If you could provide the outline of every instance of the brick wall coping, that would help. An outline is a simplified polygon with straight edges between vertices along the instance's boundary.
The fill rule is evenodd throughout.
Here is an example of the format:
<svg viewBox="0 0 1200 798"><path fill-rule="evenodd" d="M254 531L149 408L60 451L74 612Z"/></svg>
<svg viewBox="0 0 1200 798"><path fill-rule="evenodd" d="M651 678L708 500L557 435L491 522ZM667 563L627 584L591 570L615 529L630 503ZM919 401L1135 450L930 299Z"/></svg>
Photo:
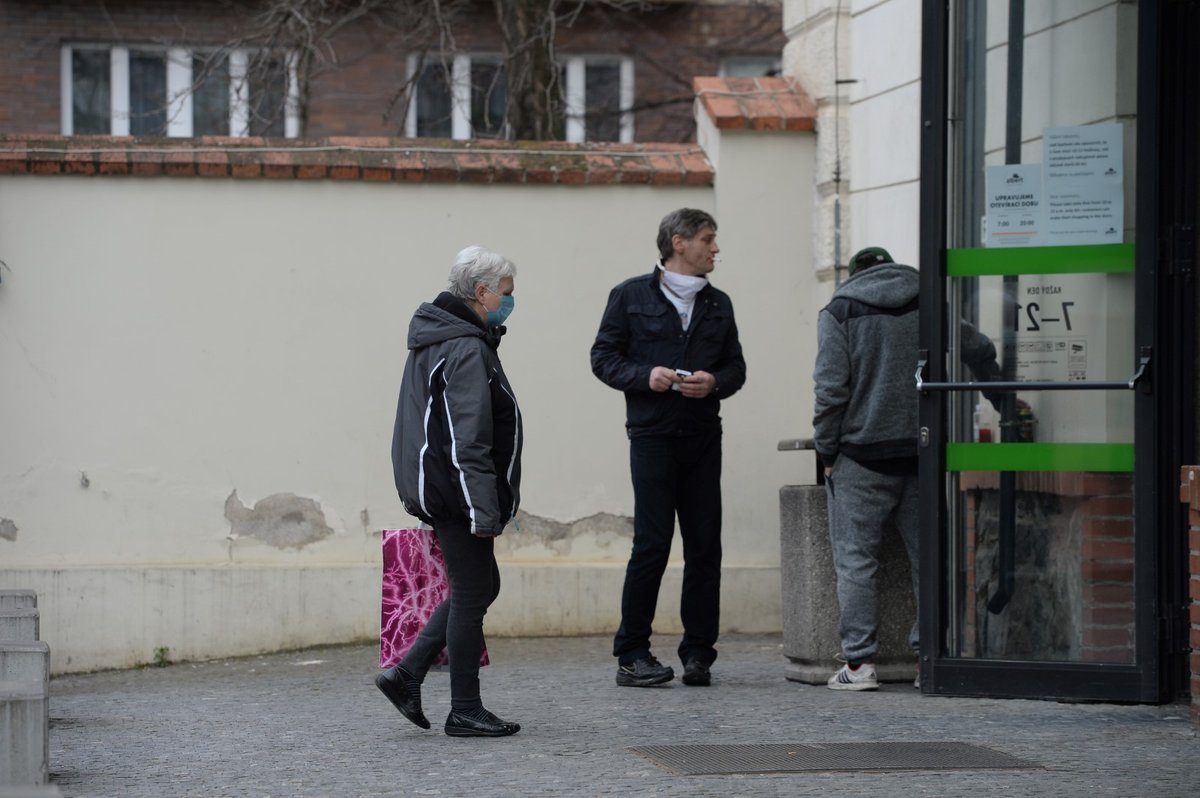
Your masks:
<svg viewBox="0 0 1200 798"><path fill-rule="evenodd" d="M37 174L316 179L444 183L561 184L584 185L638 184L698 186L712 186L714 177L712 166L699 145L662 143L612 144L573 144L558 142L464 141L375 137L334 137L323 139L286 139L211 137L180 139L99 136L53 136L24 134L0 136L0 174Z"/></svg>
<svg viewBox="0 0 1200 798"><path fill-rule="evenodd" d="M811 131L815 129L817 109L812 101L793 80L775 77L695 77L692 82L698 101L718 129L729 129Z"/></svg>

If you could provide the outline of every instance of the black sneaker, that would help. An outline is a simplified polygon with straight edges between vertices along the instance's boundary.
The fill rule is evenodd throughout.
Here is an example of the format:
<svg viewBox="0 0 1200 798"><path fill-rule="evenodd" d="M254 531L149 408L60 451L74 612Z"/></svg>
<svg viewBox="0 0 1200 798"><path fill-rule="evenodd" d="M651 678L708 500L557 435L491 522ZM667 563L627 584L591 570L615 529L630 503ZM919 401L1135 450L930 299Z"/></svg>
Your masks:
<svg viewBox="0 0 1200 798"><path fill-rule="evenodd" d="M707 686L711 685L711 674L709 665L694 657L687 661L681 681L686 685L693 686Z"/></svg>
<svg viewBox="0 0 1200 798"><path fill-rule="evenodd" d="M616 685L623 686L650 687L668 682L674 678L674 672L671 667L662 665L655 657L649 655L632 663L619 665L616 677Z"/></svg>

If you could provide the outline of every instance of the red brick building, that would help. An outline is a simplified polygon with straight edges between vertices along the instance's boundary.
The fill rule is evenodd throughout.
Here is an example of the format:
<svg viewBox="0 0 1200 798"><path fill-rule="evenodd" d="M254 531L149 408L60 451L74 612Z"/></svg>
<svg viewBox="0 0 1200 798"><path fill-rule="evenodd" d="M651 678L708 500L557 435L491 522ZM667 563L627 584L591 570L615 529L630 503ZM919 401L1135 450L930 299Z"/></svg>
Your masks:
<svg viewBox="0 0 1200 798"><path fill-rule="evenodd" d="M269 135L312 138L339 135L433 136L447 138L503 137L504 88L500 32L492 2L465 0L452 28L453 48L421 42L395 18L365 17L335 29L330 23L317 31L315 44L297 46L300 38L262 37L264 9L282 2L233 3L228 0L46 0L1 0L0 5L0 133L147 135ZM777 74L784 41L778 0L668 1L624 11L596 2L558 23L555 47L566 108L561 137L571 141L688 141L694 138L692 77L700 75Z"/></svg>

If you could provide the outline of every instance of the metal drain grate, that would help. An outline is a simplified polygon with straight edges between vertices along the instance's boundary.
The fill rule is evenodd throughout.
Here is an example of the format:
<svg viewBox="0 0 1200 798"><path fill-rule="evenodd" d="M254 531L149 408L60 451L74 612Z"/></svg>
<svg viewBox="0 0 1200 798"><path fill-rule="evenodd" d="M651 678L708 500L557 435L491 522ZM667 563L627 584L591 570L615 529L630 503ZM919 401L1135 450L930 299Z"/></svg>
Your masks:
<svg viewBox="0 0 1200 798"><path fill-rule="evenodd" d="M720 775L822 771L886 771L909 770L1010 769L1041 768L1038 764L978 745L955 742L865 742L867 743L712 745L641 746L627 749L678 775Z"/></svg>

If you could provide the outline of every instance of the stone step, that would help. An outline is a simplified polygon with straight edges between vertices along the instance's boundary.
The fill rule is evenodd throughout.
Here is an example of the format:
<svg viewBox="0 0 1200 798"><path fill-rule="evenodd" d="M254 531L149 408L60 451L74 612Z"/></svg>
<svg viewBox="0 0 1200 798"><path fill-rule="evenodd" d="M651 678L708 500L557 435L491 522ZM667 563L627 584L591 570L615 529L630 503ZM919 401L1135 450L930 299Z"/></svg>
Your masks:
<svg viewBox="0 0 1200 798"><path fill-rule="evenodd" d="M38 681L0 681L0 780L5 786L22 785L42 785L48 783L49 721L49 703L46 685Z"/></svg>
<svg viewBox="0 0 1200 798"><path fill-rule="evenodd" d="M32 609L37 607L37 596L36 591L32 590L4 589L0 591L0 611L12 609Z"/></svg>
<svg viewBox="0 0 1200 798"><path fill-rule="evenodd" d="M34 642L40 639L40 620L39 611L35 608L27 608L25 609L14 609L0 610L0 641Z"/></svg>
<svg viewBox="0 0 1200 798"><path fill-rule="evenodd" d="M0 681L36 681L48 685L50 672L50 652L48 644L42 641L24 642L0 641Z"/></svg>
<svg viewBox="0 0 1200 798"><path fill-rule="evenodd" d="M0 785L0 798L63 798L63 794L57 786L50 784L37 785L7 786Z"/></svg>

